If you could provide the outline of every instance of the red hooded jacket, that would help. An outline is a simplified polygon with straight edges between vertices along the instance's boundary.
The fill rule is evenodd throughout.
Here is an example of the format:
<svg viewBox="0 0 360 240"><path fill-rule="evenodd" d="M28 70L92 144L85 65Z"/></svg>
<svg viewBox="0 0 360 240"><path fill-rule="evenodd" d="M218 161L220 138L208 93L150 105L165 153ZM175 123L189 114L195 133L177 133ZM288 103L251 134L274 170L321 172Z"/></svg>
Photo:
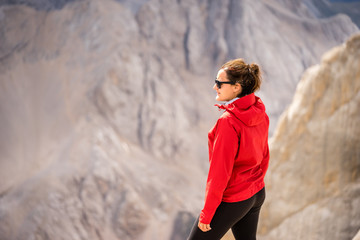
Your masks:
<svg viewBox="0 0 360 240"><path fill-rule="evenodd" d="M245 200L250 198L264 187L264 177L268 167L269 158L268 137L269 119L265 111L265 107L261 100L252 93L226 105L215 105L226 110L208 134L209 160L210 165L208 175L204 207L200 215L200 222L206 224L210 224L214 214L221 201L226 202L236 202Z"/></svg>

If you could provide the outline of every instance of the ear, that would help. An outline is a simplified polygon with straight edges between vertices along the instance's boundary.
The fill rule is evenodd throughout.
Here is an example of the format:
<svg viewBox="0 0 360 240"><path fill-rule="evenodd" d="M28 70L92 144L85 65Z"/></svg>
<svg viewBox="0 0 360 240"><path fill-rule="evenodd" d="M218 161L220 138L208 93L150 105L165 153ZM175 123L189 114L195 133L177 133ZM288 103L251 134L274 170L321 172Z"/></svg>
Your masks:
<svg viewBox="0 0 360 240"><path fill-rule="evenodd" d="M237 95L241 93L242 92L242 88L240 84L241 83L237 83L233 85L234 93L238 94Z"/></svg>

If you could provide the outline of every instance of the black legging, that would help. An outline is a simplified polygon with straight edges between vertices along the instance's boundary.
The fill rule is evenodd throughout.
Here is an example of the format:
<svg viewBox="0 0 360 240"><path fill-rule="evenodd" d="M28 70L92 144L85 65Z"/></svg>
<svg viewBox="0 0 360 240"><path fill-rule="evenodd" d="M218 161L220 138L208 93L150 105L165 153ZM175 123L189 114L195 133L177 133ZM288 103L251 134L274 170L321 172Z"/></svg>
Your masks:
<svg viewBox="0 0 360 240"><path fill-rule="evenodd" d="M227 231L231 228L234 236L236 240L255 240L260 210L263 203L265 199L265 188L264 188L249 199L243 201L232 203L221 202L215 213L213 218L210 224L211 230L207 232L203 232L197 227L199 219L197 219L195 223L189 236L188 240L219 240L225 235Z"/></svg>

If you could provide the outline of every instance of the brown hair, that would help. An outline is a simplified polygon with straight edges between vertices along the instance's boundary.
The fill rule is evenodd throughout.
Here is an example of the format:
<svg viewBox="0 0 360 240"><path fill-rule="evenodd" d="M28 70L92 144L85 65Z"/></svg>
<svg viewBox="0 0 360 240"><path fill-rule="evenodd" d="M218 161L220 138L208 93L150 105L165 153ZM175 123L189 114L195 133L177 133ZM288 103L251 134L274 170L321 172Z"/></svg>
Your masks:
<svg viewBox="0 0 360 240"><path fill-rule="evenodd" d="M261 81L261 75L259 66L254 63L250 64L252 65L246 64L244 60L239 58L237 59L231 60L225 63L221 68L225 71L230 82L235 83L239 83L242 88L242 92L237 97L242 97L246 95L250 94L260 89Z"/></svg>

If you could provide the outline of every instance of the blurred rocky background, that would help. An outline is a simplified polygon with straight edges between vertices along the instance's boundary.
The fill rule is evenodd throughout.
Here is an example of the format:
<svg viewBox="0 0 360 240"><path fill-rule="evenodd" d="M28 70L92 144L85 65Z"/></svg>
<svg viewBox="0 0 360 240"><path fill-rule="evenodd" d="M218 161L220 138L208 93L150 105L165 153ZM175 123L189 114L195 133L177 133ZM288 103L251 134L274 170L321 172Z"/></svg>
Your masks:
<svg viewBox="0 0 360 240"><path fill-rule="evenodd" d="M360 228L360 82L360 35L356 35L344 44L329 51L323 57L321 63L310 68L306 71L297 87L292 103L282 116L270 145L272 158L271 169L267 177L269 201L264 205L262 231L271 230L269 239L352 239Z"/></svg>
<svg viewBox="0 0 360 240"><path fill-rule="evenodd" d="M359 108L360 72L359 1L271 0L266 1L144 0L1 0L0 5L0 240L47 239L102 239L106 240L167 239L185 239L202 206L208 164L207 153L207 132L221 113L213 106L215 95L212 88L217 69L228 59L240 57L259 64L263 71L263 85L259 94L265 102L271 121L271 163L267 180L268 199L263 209L259 230L262 239L352 239L360 228L360 149Z"/></svg>

